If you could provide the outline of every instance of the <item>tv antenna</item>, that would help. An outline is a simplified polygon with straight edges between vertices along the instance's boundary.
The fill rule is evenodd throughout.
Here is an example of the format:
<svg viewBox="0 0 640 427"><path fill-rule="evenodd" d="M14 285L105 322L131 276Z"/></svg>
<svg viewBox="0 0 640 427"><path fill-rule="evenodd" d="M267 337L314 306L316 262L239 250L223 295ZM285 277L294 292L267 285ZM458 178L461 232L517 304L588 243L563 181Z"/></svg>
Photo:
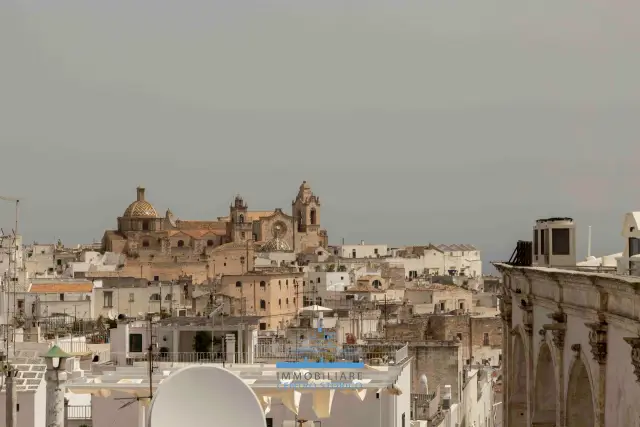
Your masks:
<svg viewBox="0 0 640 427"><path fill-rule="evenodd" d="M153 400L153 374L157 366L154 365L154 347L156 346L155 337L153 334L153 313L147 313L147 336L149 340L149 345L147 349L148 379L149 386L148 391L148 396L141 396L121 398L116 398L113 400L129 400L125 403L117 410L123 409L131 405L135 402L138 402L145 399Z"/></svg>

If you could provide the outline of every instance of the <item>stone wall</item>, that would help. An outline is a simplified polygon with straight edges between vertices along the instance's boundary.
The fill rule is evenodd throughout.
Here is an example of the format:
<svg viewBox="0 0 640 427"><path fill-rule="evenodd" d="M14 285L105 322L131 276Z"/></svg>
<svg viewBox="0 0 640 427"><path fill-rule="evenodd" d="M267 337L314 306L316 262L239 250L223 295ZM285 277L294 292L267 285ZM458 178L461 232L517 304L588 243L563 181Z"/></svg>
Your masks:
<svg viewBox="0 0 640 427"><path fill-rule="evenodd" d="M421 375L426 375L430 392L440 386L441 391L446 385L451 385L452 389L452 398L454 402L459 402L461 386L461 375L463 367L463 363L460 345L458 342L446 341L427 341L419 343L410 343L410 355L412 358L412 380L411 393L424 393L425 391L420 381Z"/></svg>
<svg viewBox="0 0 640 427"><path fill-rule="evenodd" d="M471 319L472 343L473 347L489 346L492 347L501 347L503 337L502 319L499 317L484 317L478 318L472 317ZM488 340L488 345L485 341L485 334L487 334Z"/></svg>

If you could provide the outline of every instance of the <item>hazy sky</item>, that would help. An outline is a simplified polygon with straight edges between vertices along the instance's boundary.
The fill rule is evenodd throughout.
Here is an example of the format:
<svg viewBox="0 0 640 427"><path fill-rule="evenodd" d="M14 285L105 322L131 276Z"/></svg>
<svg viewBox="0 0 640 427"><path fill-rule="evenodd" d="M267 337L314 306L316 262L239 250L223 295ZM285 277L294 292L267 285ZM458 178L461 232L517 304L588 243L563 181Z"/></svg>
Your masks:
<svg viewBox="0 0 640 427"><path fill-rule="evenodd" d="M586 226L593 225L594 251L608 253L622 250L621 223L624 212L640 209L640 46L640 1L541 0L524 2L485 0L481 1L323 0L258 1L2 0L0 4L0 194L23 197L22 227L28 240L51 241L59 237L68 244L100 239L105 228L113 228L140 184L147 188L147 197L163 215L168 206L182 219L211 219L225 214L235 193L240 192L253 210L281 207L288 211L301 181L307 179L323 204L321 218L332 242L385 242L395 245L417 243L472 243L483 249L485 260L508 258L518 238L529 239L534 219L551 215L572 216L579 222L579 245L586 246ZM11 228L13 212L10 204L0 205L0 226Z"/></svg>

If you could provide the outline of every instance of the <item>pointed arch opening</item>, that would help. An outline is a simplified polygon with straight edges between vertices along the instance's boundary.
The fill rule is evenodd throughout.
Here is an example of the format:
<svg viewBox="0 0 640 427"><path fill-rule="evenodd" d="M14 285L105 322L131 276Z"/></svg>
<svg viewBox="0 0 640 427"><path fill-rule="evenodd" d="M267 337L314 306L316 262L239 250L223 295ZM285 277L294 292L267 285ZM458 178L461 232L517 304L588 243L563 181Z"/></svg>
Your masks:
<svg viewBox="0 0 640 427"><path fill-rule="evenodd" d="M558 396L557 392L558 388L556 378L554 366L550 349L548 344L544 344L540 349L536 366L534 397L534 414L533 419L536 426L554 427L556 424L556 413L558 401Z"/></svg>
<svg viewBox="0 0 640 427"><path fill-rule="evenodd" d="M527 427L527 373L526 350L521 334L515 334L514 339L511 369L511 395L509 401L509 427Z"/></svg>
<svg viewBox="0 0 640 427"><path fill-rule="evenodd" d="M592 387L587 368L581 358L575 361L569 375L569 381L567 391L567 427L574 427L593 426L595 422L595 410L593 400Z"/></svg>
<svg viewBox="0 0 640 427"><path fill-rule="evenodd" d="M310 224L312 225L316 225L317 223L317 213L315 208L312 208L310 211Z"/></svg>

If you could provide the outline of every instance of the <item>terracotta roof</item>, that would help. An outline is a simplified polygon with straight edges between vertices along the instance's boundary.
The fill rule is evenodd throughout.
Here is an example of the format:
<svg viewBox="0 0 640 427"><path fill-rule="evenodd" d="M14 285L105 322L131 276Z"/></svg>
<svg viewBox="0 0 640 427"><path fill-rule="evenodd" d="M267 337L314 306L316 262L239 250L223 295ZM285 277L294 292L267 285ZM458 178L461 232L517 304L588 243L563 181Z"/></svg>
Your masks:
<svg viewBox="0 0 640 427"><path fill-rule="evenodd" d="M92 292L93 287L93 283L88 281L74 282L52 281L53 282L41 283L32 283L29 289L29 293L87 293Z"/></svg>
<svg viewBox="0 0 640 427"><path fill-rule="evenodd" d="M237 242L231 242L216 247L213 251L214 252L220 252L226 250L232 250L247 249L247 243ZM250 243L249 246L250 249L255 249L255 244Z"/></svg>
<svg viewBox="0 0 640 427"><path fill-rule="evenodd" d="M263 217L267 217L271 216L275 213L275 209L271 211L248 211L246 212L245 221L247 222L251 222L256 221ZM227 222L231 220L229 216L224 216L226 217L218 217L218 220Z"/></svg>
<svg viewBox="0 0 640 427"><path fill-rule="evenodd" d="M184 230L213 230L226 229L226 223L219 221L193 221L177 220L176 223L177 228Z"/></svg>
<svg viewBox="0 0 640 427"><path fill-rule="evenodd" d="M201 239L207 236L211 236L222 235L226 234L226 230L182 230L182 234L183 233L187 235L196 239Z"/></svg>

